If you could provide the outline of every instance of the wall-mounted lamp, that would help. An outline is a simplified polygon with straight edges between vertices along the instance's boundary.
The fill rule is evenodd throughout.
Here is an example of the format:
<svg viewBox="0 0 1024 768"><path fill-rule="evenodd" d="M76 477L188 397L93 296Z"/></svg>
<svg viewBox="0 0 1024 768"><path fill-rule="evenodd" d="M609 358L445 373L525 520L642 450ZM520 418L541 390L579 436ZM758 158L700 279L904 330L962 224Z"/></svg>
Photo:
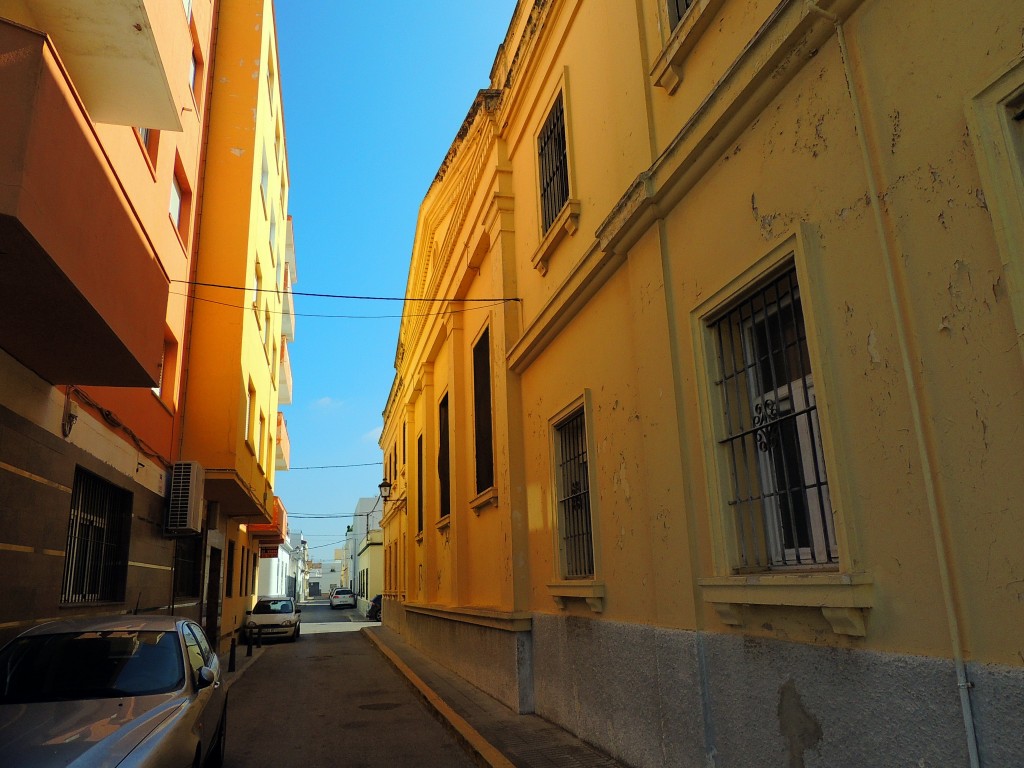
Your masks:
<svg viewBox="0 0 1024 768"><path fill-rule="evenodd" d="M389 497L392 488L392 484L385 478L378 486L381 498L386 502Z"/></svg>
<svg viewBox="0 0 1024 768"><path fill-rule="evenodd" d="M68 438L72 430L78 419L78 406L71 398L72 386L68 385L66 389L64 406L62 416L61 428L63 437Z"/></svg>

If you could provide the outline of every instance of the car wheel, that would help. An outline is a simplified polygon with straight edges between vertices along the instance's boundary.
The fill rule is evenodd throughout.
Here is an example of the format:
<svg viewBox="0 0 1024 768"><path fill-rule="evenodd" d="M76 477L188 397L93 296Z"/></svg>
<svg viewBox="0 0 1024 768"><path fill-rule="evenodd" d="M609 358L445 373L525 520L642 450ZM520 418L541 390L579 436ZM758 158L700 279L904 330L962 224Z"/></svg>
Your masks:
<svg viewBox="0 0 1024 768"><path fill-rule="evenodd" d="M217 734L216 740L211 750L207 764L208 768L220 768L224 764L226 748L227 705L226 701L225 703L220 723Z"/></svg>

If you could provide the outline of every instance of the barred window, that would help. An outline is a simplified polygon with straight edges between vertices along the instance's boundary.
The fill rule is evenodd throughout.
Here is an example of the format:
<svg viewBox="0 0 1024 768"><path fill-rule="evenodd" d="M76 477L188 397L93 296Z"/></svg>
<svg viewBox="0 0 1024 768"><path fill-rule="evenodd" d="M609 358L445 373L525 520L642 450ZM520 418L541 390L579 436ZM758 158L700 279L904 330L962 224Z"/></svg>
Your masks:
<svg viewBox="0 0 1024 768"><path fill-rule="evenodd" d="M540 176L540 191L542 215L542 230L546 233L556 219L569 198L567 147L563 98L560 92L551 110L538 137L538 149Z"/></svg>
<svg viewBox="0 0 1024 768"><path fill-rule="evenodd" d="M668 0L668 9L670 28L674 28L685 15L688 10L697 0Z"/></svg>
<svg viewBox="0 0 1024 768"><path fill-rule="evenodd" d="M584 408L580 407L555 426L555 440L557 479L557 504L560 547L562 559L563 576L568 579L594 577L594 563L586 429Z"/></svg>
<svg viewBox="0 0 1024 768"><path fill-rule="evenodd" d="M482 493L494 485L493 439L492 424L491 373L489 331L485 329L479 340L473 349L474 417L475 461L476 469L476 493Z"/></svg>
<svg viewBox="0 0 1024 768"><path fill-rule="evenodd" d="M124 600L129 549L132 506L132 494L79 467L75 471L63 578L61 592L61 602L67 604Z"/></svg>
<svg viewBox="0 0 1024 768"><path fill-rule="evenodd" d="M450 456L449 423L449 408L448 395L444 394L439 404L438 415L438 457L437 461L439 484L439 518L443 518L449 515L451 510Z"/></svg>
<svg viewBox="0 0 1024 768"><path fill-rule="evenodd" d="M726 435L718 441L728 459L730 490L729 509L741 569L760 570L777 567L836 565L838 558L835 529L823 454L813 379L795 270L790 270L758 288L712 323L720 375L717 382Z"/></svg>
<svg viewBox="0 0 1024 768"><path fill-rule="evenodd" d="M202 535L179 537L175 540L174 565L174 597L194 597L199 596L200 575L202 544Z"/></svg>

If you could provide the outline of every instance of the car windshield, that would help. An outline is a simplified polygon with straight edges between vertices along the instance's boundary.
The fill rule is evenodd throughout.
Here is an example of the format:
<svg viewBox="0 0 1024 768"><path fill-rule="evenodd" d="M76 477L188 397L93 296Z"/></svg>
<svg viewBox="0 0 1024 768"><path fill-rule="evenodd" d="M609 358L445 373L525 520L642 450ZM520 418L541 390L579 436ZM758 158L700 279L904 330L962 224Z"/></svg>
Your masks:
<svg viewBox="0 0 1024 768"><path fill-rule="evenodd" d="M0 704L10 704L135 696L171 692L184 686L184 666L177 632L131 631L89 631L18 638L0 651Z"/></svg>
<svg viewBox="0 0 1024 768"><path fill-rule="evenodd" d="M291 600L259 600L256 604L252 611L253 614L289 614L293 612Z"/></svg>

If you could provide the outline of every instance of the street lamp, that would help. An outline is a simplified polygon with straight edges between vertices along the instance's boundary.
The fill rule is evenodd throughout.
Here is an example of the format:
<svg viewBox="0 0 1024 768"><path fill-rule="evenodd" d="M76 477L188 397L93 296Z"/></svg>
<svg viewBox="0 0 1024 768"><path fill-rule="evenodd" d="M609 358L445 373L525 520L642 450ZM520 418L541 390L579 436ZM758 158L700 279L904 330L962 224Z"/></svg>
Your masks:
<svg viewBox="0 0 1024 768"><path fill-rule="evenodd" d="M385 478L378 486L380 494L382 500L386 502L390 494L392 488L392 484Z"/></svg>

